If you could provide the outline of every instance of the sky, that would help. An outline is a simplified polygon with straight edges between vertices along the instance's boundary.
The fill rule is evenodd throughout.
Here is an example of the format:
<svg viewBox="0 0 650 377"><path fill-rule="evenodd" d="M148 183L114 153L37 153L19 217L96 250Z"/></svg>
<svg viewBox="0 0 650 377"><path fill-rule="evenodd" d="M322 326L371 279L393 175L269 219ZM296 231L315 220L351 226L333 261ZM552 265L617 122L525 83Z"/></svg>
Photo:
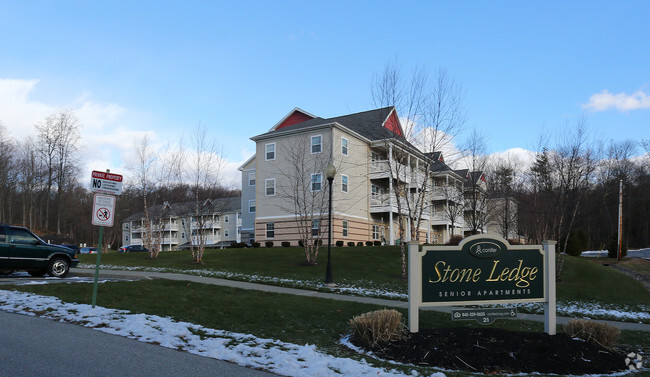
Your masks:
<svg viewBox="0 0 650 377"><path fill-rule="evenodd" d="M0 0L0 120L17 141L36 134L34 126L59 109L73 109L83 126L82 173L90 183L90 171L109 169L115 173L128 175L137 142L146 134L154 145L163 146L186 140L199 124L209 128L208 137L217 141L227 162L224 180L238 184L237 168L255 153L250 137L266 132L296 106L323 119L372 109L370 87L373 75L379 74L388 63L397 61L405 71L419 66L434 75L441 68L465 90L463 105L467 113L467 132L456 137L454 144L461 146L474 128L486 137L488 154L537 150L541 134L553 139L584 117L592 137L603 142L650 139L650 49L647 44L649 1L489 1L302 1L22 1Z"/></svg>

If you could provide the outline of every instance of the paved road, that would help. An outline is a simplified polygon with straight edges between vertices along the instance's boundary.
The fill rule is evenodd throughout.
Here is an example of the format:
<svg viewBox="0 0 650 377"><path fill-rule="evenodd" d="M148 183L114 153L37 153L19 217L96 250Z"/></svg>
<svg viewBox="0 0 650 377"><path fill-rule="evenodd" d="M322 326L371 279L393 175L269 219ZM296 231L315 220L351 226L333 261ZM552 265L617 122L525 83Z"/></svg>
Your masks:
<svg viewBox="0 0 650 377"><path fill-rule="evenodd" d="M0 376L25 377L109 376L132 377L146 376L167 377L178 377L187 376L248 377L277 376L271 373L250 369L226 362L199 356L114 335L76 325L58 322L47 319L0 311Z"/></svg>

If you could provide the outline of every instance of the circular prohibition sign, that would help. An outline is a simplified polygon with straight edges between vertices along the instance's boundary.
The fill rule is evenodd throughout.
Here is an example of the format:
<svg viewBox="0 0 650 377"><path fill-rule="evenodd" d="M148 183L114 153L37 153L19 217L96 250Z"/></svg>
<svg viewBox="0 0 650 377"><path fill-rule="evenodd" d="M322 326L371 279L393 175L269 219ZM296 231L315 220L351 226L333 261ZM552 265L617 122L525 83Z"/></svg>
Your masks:
<svg viewBox="0 0 650 377"><path fill-rule="evenodd" d="M110 217L110 211L106 208L100 208L96 211L96 215L99 220L104 221L108 220Z"/></svg>

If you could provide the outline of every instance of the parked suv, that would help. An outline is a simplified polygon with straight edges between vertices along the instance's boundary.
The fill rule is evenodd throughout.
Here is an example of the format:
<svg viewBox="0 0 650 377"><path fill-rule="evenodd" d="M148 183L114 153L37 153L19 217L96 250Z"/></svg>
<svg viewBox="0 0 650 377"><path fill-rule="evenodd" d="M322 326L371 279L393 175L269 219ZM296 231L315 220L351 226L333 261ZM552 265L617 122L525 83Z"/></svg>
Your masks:
<svg viewBox="0 0 650 377"><path fill-rule="evenodd" d="M68 274L71 267L76 267L79 261L74 251L69 248L62 246L52 245L45 242L26 228L0 224L0 274L8 274L16 270L25 270L32 276L39 277L44 276L47 272L50 276L63 278Z"/></svg>

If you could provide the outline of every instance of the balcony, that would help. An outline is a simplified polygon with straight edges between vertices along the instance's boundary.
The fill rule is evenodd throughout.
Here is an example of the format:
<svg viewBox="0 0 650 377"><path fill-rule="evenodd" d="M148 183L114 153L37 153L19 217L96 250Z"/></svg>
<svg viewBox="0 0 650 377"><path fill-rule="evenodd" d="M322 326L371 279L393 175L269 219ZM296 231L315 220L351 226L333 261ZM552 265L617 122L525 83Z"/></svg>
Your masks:
<svg viewBox="0 0 650 377"><path fill-rule="evenodd" d="M388 160L376 160L371 162L370 167L370 179L383 179L390 178L396 174L398 175L400 181L406 182L410 182L410 170L407 166L399 164L393 161L390 166ZM391 172L391 167L392 169L392 175Z"/></svg>

